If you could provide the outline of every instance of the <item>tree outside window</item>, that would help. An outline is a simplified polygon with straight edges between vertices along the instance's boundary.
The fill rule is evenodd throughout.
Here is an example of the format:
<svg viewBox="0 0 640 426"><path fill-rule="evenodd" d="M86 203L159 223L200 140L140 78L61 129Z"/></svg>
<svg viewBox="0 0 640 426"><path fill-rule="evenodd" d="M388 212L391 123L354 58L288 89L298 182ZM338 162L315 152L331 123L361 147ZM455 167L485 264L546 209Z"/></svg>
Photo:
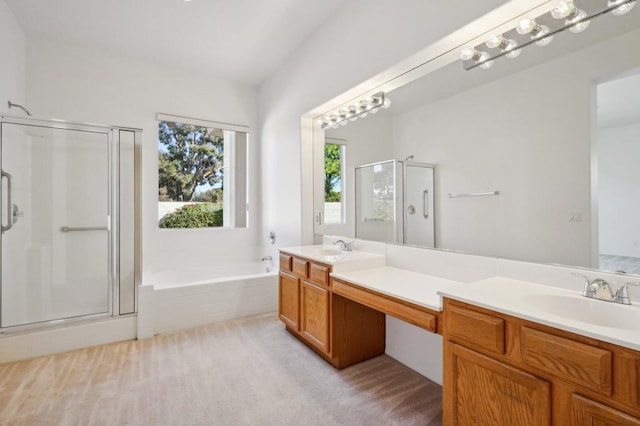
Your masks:
<svg viewBox="0 0 640 426"><path fill-rule="evenodd" d="M160 120L158 131L158 148L159 152L158 167L159 227L164 228L241 227L246 226L246 171L247 133L186 123Z"/></svg>

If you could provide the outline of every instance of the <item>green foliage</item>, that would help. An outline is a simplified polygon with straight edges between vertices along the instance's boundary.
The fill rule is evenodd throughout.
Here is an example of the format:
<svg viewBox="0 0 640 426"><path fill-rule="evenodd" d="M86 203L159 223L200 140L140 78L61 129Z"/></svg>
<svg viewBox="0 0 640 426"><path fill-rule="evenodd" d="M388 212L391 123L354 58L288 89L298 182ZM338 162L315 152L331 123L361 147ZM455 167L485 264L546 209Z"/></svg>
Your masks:
<svg viewBox="0 0 640 426"><path fill-rule="evenodd" d="M198 192L194 195L193 200L199 202L222 203L223 199L223 190L220 188L214 188L204 192Z"/></svg>
<svg viewBox="0 0 640 426"><path fill-rule="evenodd" d="M214 205L207 203L201 203L199 204L188 204L175 211L164 216L159 223L159 228L189 228L218 227L223 226L223 210L218 208Z"/></svg>
<svg viewBox="0 0 640 426"><path fill-rule="evenodd" d="M337 184L341 183L342 171L342 146L337 144L329 144L325 144L324 182L325 198L325 202L341 202L341 191L336 191L335 188Z"/></svg>
<svg viewBox="0 0 640 426"><path fill-rule="evenodd" d="M159 198L174 201L193 201L196 194L196 188L200 185L207 185L214 186L222 184L223 178L224 139L221 130L173 122L161 121L159 125Z"/></svg>

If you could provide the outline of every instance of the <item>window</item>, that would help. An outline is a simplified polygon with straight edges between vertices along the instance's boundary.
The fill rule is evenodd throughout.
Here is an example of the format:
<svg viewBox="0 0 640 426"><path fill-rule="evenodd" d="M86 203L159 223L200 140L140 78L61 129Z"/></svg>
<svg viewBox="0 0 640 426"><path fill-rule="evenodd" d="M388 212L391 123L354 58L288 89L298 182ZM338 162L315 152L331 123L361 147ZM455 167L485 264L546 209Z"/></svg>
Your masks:
<svg viewBox="0 0 640 426"><path fill-rule="evenodd" d="M239 126L223 125L211 122L159 114L158 141L159 160L158 164L159 182L158 186L159 206L158 212L159 226L165 228L247 227L247 167L248 129Z"/></svg>
<svg viewBox="0 0 640 426"><path fill-rule="evenodd" d="M327 138L325 145L324 176L324 215L326 224L344 224L344 173L345 145L334 141Z"/></svg>

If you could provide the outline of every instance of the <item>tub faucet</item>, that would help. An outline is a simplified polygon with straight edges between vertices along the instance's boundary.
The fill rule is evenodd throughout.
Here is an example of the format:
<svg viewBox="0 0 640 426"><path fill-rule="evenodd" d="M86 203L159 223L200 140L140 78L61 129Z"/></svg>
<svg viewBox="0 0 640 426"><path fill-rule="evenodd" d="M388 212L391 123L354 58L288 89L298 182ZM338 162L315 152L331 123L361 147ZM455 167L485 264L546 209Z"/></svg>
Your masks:
<svg viewBox="0 0 640 426"><path fill-rule="evenodd" d="M273 261L272 256L266 256L261 258L261 262L266 260Z"/></svg>
<svg viewBox="0 0 640 426"><path fill-rule="evenodd" d="M343 240L338 240L334 242L333 245L338 245L342 251L352 251L352 242L350 242L348 243Z"/></svg>

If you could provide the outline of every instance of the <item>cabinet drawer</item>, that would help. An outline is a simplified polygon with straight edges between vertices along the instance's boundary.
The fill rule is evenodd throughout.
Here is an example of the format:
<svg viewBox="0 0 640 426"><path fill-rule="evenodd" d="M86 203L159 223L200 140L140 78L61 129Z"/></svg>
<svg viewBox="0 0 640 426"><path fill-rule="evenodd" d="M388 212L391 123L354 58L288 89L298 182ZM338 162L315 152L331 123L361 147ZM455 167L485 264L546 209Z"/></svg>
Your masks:
<svg viewBox="0 0 640 426"><path fill-rule="evenodd" d="M450 304L446 310L444 324L446 329L445 334L447 339L464 345L482 348L500 355L504 354L505 342L505 321L499 318Z"/></svg>
<svg viewBox="0 0 640 426"><path fill-rule="evenodd" d="M294 257L292 261L292 272L296 275L302 278L307 278L308 276L309 266L309 262L303 259L296 258Z"/></svg>
<svg viewBox="0 0 640 426"><path fill-rule="evenodd" d="M285 254L281 253L279 257L279 269L285 271L291 272L292 270L292 256Z"/></svg>
<svg viewBox="0 0 640 426"><path fill-rule="evenodd" d="M521 348L522 360L528 365L549 373L557 377L599 392L605 395L611 395L612 383L612 353L609 351L544 332L523 326L521 332Z"/></svg>
<svg viewBox="0 0 640 426"><path fill-rule="evenodd" d="M310 263L309 276L310 281L316 284L327 287L329 286L329 279L330 267L323 265L314 263Z"/></svg>
<svg viewBox="0 0 640 426"><path fill-rule="evenodd" d="M388 299L383 296L362 289L344 282L334 279L332 288L334 293L376 310L390 315L432 332L436 333L436 316L420 308L407 305Z"/></svg>

